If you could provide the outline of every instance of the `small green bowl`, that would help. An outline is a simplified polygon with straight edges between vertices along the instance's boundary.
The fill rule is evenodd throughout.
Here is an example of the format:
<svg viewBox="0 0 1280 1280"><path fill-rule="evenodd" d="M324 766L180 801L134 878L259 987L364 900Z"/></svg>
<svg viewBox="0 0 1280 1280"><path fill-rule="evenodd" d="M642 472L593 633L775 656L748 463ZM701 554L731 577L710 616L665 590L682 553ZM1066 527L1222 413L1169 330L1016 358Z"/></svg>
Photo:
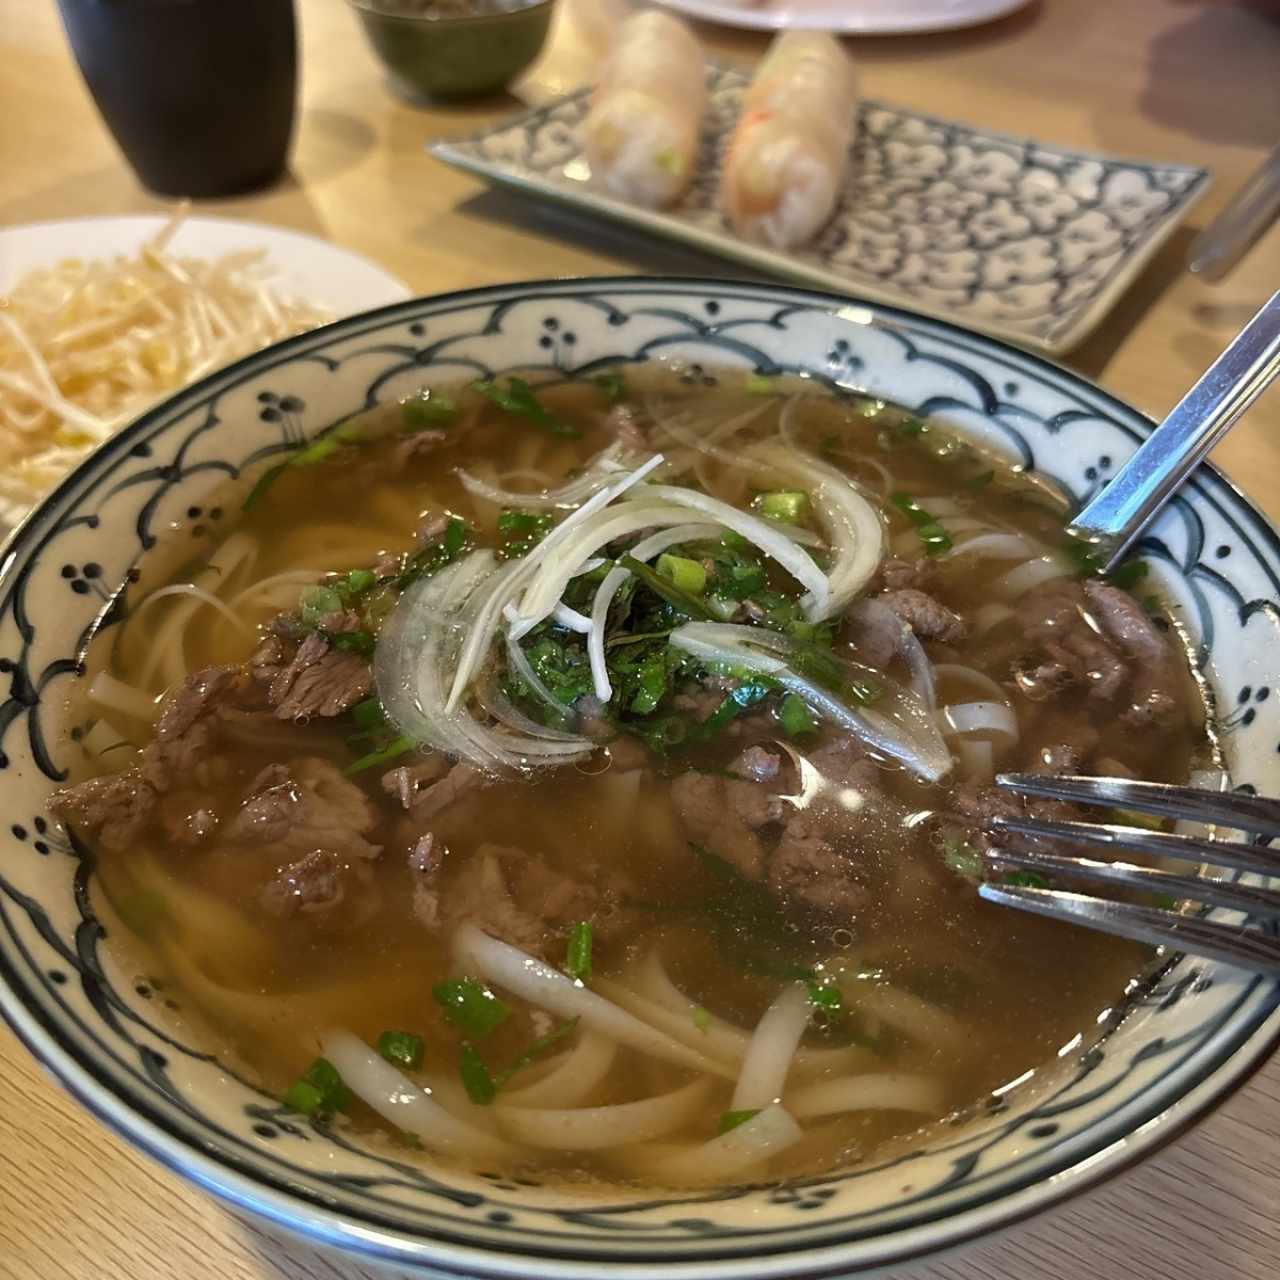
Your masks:
<svg viewBox="0 0 1280 1280"><path fill-rule="evenodd" d="M494 93L510 83L533 62L544 45L555 0L531 0L506 10L459 17L402 16L379 11L374 0L348 0L361 19L368 39L389 73L394 88L408 99L457 99Z"/></svg>

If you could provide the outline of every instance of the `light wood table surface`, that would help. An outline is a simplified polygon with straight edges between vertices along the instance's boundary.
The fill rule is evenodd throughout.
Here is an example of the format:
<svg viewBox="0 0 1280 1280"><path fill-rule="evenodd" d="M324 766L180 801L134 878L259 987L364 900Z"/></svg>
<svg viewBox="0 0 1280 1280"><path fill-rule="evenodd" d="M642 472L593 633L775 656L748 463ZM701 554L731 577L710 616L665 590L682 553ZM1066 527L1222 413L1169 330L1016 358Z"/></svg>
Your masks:
<svg viewBox="0 0 1280 1280"><path fill-rule="evenodd" d="M1097 332L1067 362L1152 414L1164 413L1280 279L1280 229L1274 230L1223 285L1209 287L1185 273L1185 248L1280 135L1280 7L1182 0L1044 0L1003 21L962 33L857 41L868 96L1050 142L1212 167L1216 186ZM369 255L423 293L530 277L643 271L732 274L725 264L630 233L591 225L440 167L421 154L424 141L482 125L519 104L512 98L445 110L413 109L390 95L351 15L338 0L301 0L302 90L291 177L264 194L205 205L205 211L309 231ZM92 1121L51 1084L5 1029L0 1029L0 1277L16 1280L250 1280L365 1280L368 1269L242 1219L144 1159ZM1093 1194L959 1253L896 1273L895 1280L1273 1280L1280 1275L1280 1064L1277 1058L1189 1135ZM157 203L139 187L100 123L67 49L51 2L0 0L0 225L62 217L153 210ZM1280 393L1272 392L1219 450L1216 458L1273 517L1280 517ZM580 28L562 11L545 55L516 93L537 102L590 79L596 56ZM762 39L706 28L707 40L725 54L753 57Z"/></svg>

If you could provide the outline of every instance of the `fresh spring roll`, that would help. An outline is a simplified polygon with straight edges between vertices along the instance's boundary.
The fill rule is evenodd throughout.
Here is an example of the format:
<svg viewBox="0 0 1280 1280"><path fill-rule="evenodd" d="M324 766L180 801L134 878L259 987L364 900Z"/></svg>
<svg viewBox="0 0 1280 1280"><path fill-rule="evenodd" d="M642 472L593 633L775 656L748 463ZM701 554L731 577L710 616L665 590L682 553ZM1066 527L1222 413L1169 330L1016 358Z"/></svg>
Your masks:
<svg viewBox="0 0 1280 1280"><path fill-rule="evenodd" d="M857 87L855 67L836 39L823 33L792 31L781 34L770 46L744 98L742 113L727 148L721 175L721 204L736 232L744 238L785 250L807 242L830 218L843 184L855 122Z"/></svg>
<svg viewBox="0 0 1280 1280"><path fill-rule="evenodd" d="M704 56L697 39L681 21L665 13L646 11L628 17L621 25L582 128L582 143L595 181L610 194L652 208L670 204L683 193L693 175L706 99Z"/></svg>

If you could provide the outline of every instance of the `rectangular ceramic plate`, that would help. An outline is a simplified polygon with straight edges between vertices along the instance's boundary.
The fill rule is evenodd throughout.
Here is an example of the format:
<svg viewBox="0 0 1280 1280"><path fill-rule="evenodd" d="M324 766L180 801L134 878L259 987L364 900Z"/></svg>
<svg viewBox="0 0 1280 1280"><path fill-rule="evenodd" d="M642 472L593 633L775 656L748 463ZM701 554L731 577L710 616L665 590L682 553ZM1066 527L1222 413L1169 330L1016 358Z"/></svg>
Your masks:
<svg viewBox="0 0 1280 1280"><path fill-rule="evenodd" d="M585 88L472 136L427 147L437 159L487 179L675 239L799 282L901 306L1052 353L1068 351L1095 327L1209 184L1208 170L1076 152L981 130L864 100L844 196L831 222L811 245L790 254L745 242L731 233L717 206L719 160L748 78L736 69L713 67L709 72L710 101L698 175L682 202L657 212L630 205L595 190L577 140L590 91Z"/></svg>

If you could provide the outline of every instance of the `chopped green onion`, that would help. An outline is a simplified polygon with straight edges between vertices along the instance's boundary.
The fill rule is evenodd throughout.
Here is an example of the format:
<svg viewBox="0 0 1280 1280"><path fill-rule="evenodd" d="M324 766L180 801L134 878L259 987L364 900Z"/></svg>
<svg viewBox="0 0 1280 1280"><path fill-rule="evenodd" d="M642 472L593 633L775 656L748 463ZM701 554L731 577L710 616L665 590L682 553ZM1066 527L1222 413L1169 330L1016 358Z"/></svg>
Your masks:
<svg viewBox="0 0 1280 1280"><path fill-rule="evenodd" d="M437 984L433 988L433 997L443 1010L446 1020L469 1036L479 1038L488 1035L510 1016L510 1008L481 983L469 977Z"/></svg>
<svg viewBox="0 0 1280 1280"><path fill-rule="evenodd" d="M793 738L816 732L818 727L817 723L805 702L795 694L786 694L779 708L778 715L780 724L789 737Z"/></svg>
<svg viewBox="0 0 1280 1280"><path fill-rule="evenodd" d="M663 577L630 555L623 555L618 562L620 566L628 569L647 587L665 601L692 619L706 621L715 619L703 602L683 590L670 580Z"/></svg>
<svg viewBox="0 0 1280 1280"><path fill-rule="evenodd" d="M943 861L946 867L964 878L976 881L983 879L985 874L984 860L980 852L963 840L948 839L945 843Z"/></svg>
<svg viewBox="0 0 1280 1280"><path fill-rule="evenodd" d="M590 380L592 384L601 390L609 404L615 404L624 398L627 392L626 380L621 372L614 370L592 376Z"/></svg>
<svg viewBox="0 0 1280 1280"><path fill-rule="evenodd" d="M773 394L775 387L774 379L753 371L748 373L744 380L743 388L746 393L752 395L768 395Z"/></svg>
<svg viewBox="0 0 1280 1280"><path fill-rule="evenodd" d="M424 1055L424 1041L422 1037L413 1033L404 1031L387 1030L380 1035L377 1044L377 1050L382 1057L392 1064L407 1070L416 1070L421 1067Z"/></svg>
<svg viewBox="0 0 1280 1280"><path fill-rule="evenodd" d="M362 729L371 730L379 728L386 724L386 715L381 703L376 697L370 697L352 707L350 713L353 720Z"/></svg>
<svg viewBox="0 0 1280 1280"><path fill-rule="evenodd" d="M506 413L524 418L552 434L576 439L583 434L579 429L561 420L547 410L537 398L529 384L519 377L509 376L504 387L495 379L475 381L471 388L482 395Z"/></svg>
<svg viewBox="0 0 1280 1280"><path fill-rule="evenodd" d="M692 1019L695 1027L704 1033L709 1032L711 1025L711 1016L709 1011L704 1007L699 1005L694 1007L692 1011Z"/></svg>
<svg viewBox="0 0 1280 1280"><path fill-rule="evenodd" d="M573 926L569 934L564 972L571 978L584 983L590 980L592 973L592 952L593 930L590 922L579 922Z"/></svg>
<svg viewBox="0 0 1280 1280"><path fill-rule="evenodd" d="M333 633L325 633L332 647L341 651L355 653L362 657L371 658L376 648L376 641L372 634L363 630L355 630Z"/></svg>
<svg viewBox="0 0 1280 1280"><path fill-rule="evenodd" d="M894 506L904 513L913 525L924 546L925 555L936 556L952 548L953 542L941 524L929 513L922 508L908 494L897 492L889 497Z"/></svg>
<svg viewBox="0 0 1280 1280"><path fill-rule="evenodd" d="M502 558L509 559L527 555L547 534L555 523L553 515L524 511L508 508L501 511L496 522L501 548Z"/></svg>
<svg viewBox="0 0 1280 1280"><path fill-rule="evenodd" d="M842 1011L844 1006L840 989L832 983L826 983L815 977L809 977L804 980L810 1005L829 1014L836 1014Z"/></svg>
<svg viewBox="0 0 1280 1280"><path fill-rule="evenodd" d="M460 1073L462 1082L470 1100L476 1105L491 1105L496 1095L497 1087L491 1074L475 1048L468 1042L463 1042L461 1049Z"/></svg>
<svg viewBox="0 0 1280 1280"><path fill-rule="evenodd" d="M637 714L648 715L654 711L666 695L669 681L668 651L664 648L656 648L642 659L634 673L634 684L636 691L629 704L630 710Z"/></svg>
<svg viewBox="0 0 1280 1280"><path fill-rule="evenodd" d="M348 1109L353 1097L337 1070L327 1059L317 1058L296 1082L282 1095L282 1102L292 1109L304 1114L315 1116L327 1115Z"/></svg>
<svg viewBox="0 0 1280 1280"><path fill-rule="evenodd" d="M692 596L700 596L705 592L707 576L705 567L697 561L686 557L663 552L659 557L657 563L657 573L670 580L680 590Z"/></svg>
<svg viewBox="0 0 1280 1280"><path fill-rule="evenodd" d="M375 586L378 580L376 575L373 571L366 569L356 569L349 572L344 579L339 582L338 589L340 593L344 591L351 595L359 595Z"/></svg>
<svg viewBox="0 0 1280 1280"><path fill-rule="evenodd" d="M498 1087L504 1086L516 1073L546 1054L575 1029L578 1023L578 1019L575 1015L545 1035L534 1040L527 1049L509 1066L497 1074L495 1081Z"/></svg>
<svg viewBox="0 0 1280 1280"><path fill-rule="evenodd" d="M726 1111L720 1116L717 1127L717 1134L723 1135L728 1133L750 1120L759 1113L759 1109L743 1109L745 1110Z"/></svg>
<svg viewBox="0 0 1280 1280"><path fill-rule="evenodd" d="M452 421L456 415L458 406L452 398L431 392L429 388L423 388L416 395L408 397L400 402L402 428L411 431L442 426Z"/></svg>
<svg viewBox="0 0 1280 1280"><path fill-rule="evenodd" d="M1024 870L1011 872L1005 875L1004 883L1011 886L1043 889L1049 887L1047 879L1042 875L1034 871Z"/></svg>
<svg viewBox="0 0 1280 1280"><path fill-rule="evenodd" d="M345 776L352 776L391 761L414 749L417 745L416 740L407 736L398 736L385 746L358 758L344 770Z"/></svg>
<svg viewBox="0 0 1280 1280"><path fill-rule="evenodd" d="M300 609L304 622L313 624L323 617L336 613L342 613L344 606L339 592L327 586L314 586L304 589L300 596Z"/></svg>
<svg viewBox="0 0 1280 1280"><path fill-rule="evenodd" d="M809 495L802 491L777 491L763 494L754 502L759 514L767 518L793 524L797 523L806 517L809 511Z"/></svg>

